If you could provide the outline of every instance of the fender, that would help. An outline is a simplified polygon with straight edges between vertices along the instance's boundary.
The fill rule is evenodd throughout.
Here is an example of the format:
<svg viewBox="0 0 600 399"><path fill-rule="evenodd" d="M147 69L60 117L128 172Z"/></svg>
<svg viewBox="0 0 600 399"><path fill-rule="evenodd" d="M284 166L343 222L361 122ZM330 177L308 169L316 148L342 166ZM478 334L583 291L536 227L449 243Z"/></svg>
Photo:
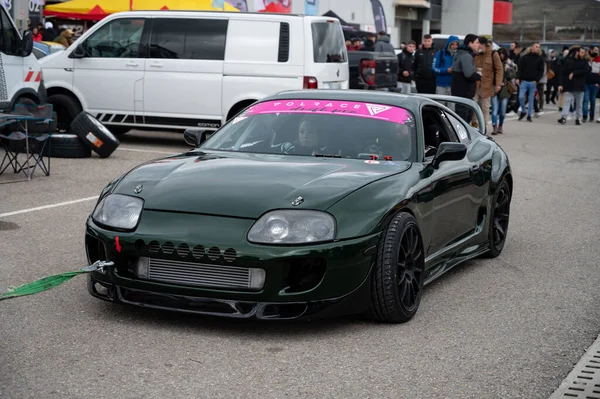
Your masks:
<svg viewBox="0 0 600 399"><path fill-rule="evenodd" d="M21 97L25 97L32 98L37 104L41 104L41 100L45 101L45 98L41 99L40 97L40 93L31 88L22 88L18 90L10 101L6 101L0 102L0 109L7 111L11 111L13 110L17 100ZM42 87L40 84L40 90Z"/></svg>

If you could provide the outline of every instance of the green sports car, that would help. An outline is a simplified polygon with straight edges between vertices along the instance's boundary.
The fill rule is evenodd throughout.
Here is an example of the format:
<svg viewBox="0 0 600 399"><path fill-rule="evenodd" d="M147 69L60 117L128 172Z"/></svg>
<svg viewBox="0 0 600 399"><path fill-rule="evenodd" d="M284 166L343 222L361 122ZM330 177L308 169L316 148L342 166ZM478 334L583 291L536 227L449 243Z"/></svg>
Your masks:
<svg viewBox="0 0 600 399"><path fill-rule="evenodd" d="M235 116L215 133L187 130L183 136L195 146L191 151L146 162L117 178L104 188L86 226L85 243L88 262L111 260L115 266L89 274L88 289L92 295L106 300L139 306L237 318L292 319L363 313L381 322L408 322L418 310L424 286L463 261L480 256L499 256L506 241L513 181L507 155L495 141L486 135L482 110L472 101L449 96L407 95L370 91L336 90L286 91L256 102ZM477 130L453 112L460 107L479 122Z"/></svg>

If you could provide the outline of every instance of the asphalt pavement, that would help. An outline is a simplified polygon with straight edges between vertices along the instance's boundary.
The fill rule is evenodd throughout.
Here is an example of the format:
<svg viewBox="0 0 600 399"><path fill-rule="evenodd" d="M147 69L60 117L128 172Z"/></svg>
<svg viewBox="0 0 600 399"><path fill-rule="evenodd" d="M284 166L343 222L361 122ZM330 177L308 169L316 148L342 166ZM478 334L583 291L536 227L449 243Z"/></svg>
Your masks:
<svg viewBox="0 0 600 399"><path fill-rule="evenodd" d="M384 326L355 317L310 322L252 322L192 316L116 305L97 300L87 293L84 277L77 277L60 286L40 294L0 302L0 398L297 398L549 398L600 333L600 245L600 123L558 125L556 110L531 122L510 120L496 140L508 151L514 172L514 190L508 240L501 257L493 260L479 259L467 262L426 288L420 310L410 323ZM52 176L35 175L33 181L9 183L15 176L0 175L0 291L47 275L85 267L84 224L102 187L113 178L141 162L188 148L177 133L135 133L124 136L120 147L109 159L92 158L80 160L52 159Z"/></svg>

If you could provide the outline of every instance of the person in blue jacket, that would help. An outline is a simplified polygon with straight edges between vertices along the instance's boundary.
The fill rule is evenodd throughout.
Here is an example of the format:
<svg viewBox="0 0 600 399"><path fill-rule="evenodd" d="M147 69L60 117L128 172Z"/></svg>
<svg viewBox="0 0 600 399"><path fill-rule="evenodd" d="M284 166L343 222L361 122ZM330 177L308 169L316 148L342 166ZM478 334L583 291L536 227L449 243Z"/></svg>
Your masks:
<svg viewBox="0 0 600 399"><path fill-rule="evenodd" d="M452 69L454 54L459 45L459 38L456 36L450 36L445 46L442 50L438 50L434 56L432 68L436 77L436 94L451 95Z"/></svg>

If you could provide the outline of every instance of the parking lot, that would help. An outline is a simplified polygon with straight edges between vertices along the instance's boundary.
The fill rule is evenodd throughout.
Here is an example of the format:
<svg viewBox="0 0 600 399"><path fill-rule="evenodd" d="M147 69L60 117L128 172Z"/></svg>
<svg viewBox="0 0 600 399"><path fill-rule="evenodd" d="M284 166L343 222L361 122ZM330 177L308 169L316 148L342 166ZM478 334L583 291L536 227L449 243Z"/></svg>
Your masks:
<svg viewBox="0 0 600 399"><path fill-rule="evenodd" d="M558 114L554 107L532 123L508 121L503 135L495 136L508 153L514 171L515 183L508 240L502 256L492 260L479 259L467 262L426 288L420 310L412 321L401 325L378 324L355 317L309 322L253 322L202 317L113 305L89 296L83 275L51 290L39 294L0 302L0 398L164 398L300 397L521 398L546 398L556 389L600 332L600 276L598 269L600 230L599 188L600 152L600 123L557 125ZM180 134L135 131L122 137L119 149L108 159L52 159L50 178L37 173L31 182L10 182L16 178L9 173L0 176L0 292L47 275L86 267L84 244L84 222L92 210L97 196L108 181L144 161L188 149Z"/></svg>

